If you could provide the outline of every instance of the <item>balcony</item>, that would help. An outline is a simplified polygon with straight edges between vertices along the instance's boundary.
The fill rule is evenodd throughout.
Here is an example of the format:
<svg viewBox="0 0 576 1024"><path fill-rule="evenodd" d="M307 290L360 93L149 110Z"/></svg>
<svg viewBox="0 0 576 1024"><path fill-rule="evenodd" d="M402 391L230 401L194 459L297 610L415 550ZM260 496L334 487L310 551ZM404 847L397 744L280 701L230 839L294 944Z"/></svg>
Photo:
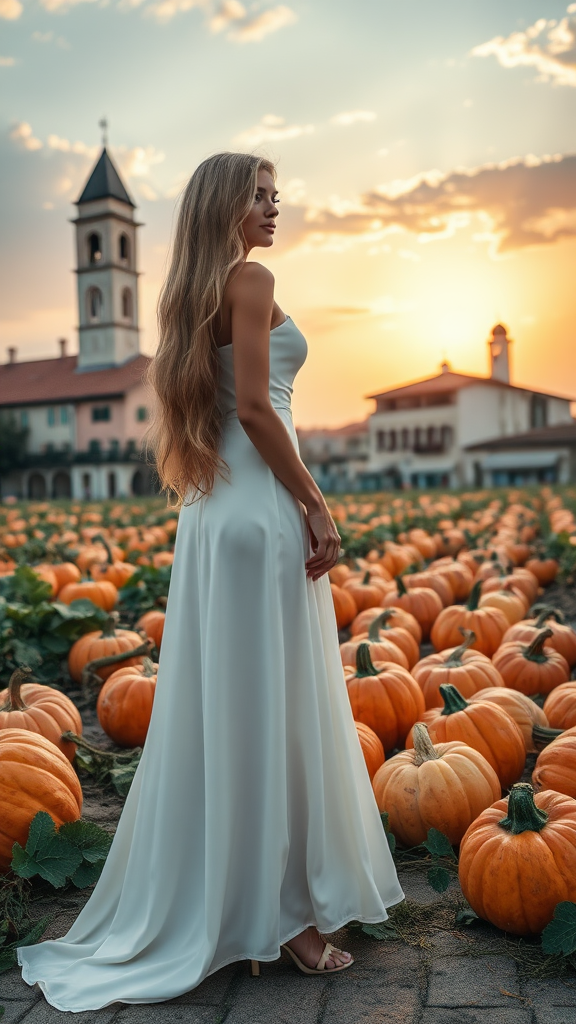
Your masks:
<svg viewBox="0 0 576 1024"><path fill-rule="evenodd" d="M51 468L70 467L74 465L124 463L139 463L145 461L144 453L133 444L129 443L122 448L110 448L105 450L96 448L78 451L70 449L66 450L52 450L35 453L25 453L16 468L22 469L37 468Z"/></svg>
<svg viewBox="0 0 576 1024"><path fill-rule="evenodd" d="M420 442L415 442L413 446L413 453L423 455L432 454L443 454L447 452L449 448L444 442L440 441L431 442L425 441Z"/></svg>

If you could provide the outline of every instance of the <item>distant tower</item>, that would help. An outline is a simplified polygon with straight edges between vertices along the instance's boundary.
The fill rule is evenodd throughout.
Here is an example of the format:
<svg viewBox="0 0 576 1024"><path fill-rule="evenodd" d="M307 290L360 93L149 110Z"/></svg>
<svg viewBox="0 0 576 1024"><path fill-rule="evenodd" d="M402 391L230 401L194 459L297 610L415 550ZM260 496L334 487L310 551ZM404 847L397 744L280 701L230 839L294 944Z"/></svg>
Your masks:
<svg viewBox="0 0 576 1024"><path fill-rule="evenodd" d="M133 219L135 207L107 151L104 136L104 147L77 202L78 216L73 222L76 226L77 266L79 325L79 355L77 369L82 371L122 365L139 354L139 343L136 244L136 228L141 225Z"/></svg>
<svg viewBox="0 0 576 1024"><path fill-rule="evenodd" d="M510 383L510 363L509 348L511 341L507 336L506 328L499 323L492 329L492 339L488 341L490 352L490 377L505 383Z"/></svg>

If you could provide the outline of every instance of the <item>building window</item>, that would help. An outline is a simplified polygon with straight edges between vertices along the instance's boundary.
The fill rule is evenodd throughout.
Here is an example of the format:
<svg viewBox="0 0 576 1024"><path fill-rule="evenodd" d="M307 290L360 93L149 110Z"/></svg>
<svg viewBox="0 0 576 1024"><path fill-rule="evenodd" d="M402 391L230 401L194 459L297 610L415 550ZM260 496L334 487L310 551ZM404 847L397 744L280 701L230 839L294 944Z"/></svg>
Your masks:
<svg viewBox="0 0 576 1024"><path fill-rule="evenodd" d="M378 451L382 451L385 450L386 444L386 431L382 430L378 430L376 433L376 446Z"/></svg>
<svg viewBox="0 0 576 1024"><path fill-rule="evenodd" d="M101 445L99 439L91 439L89 442L89 449L88 447L89 453L93 456L99 456L101 452Z"/></svg>
<svg viewBox="0 0 576 1024"><path fill-rule="evenodd" d="M418 427L415 430L415 436L414 438L415 448L419 448L422 443L422 428Z"/></svg>
<svg viewBox="0 0 576 1024"><path fill-rule="evenodd" d="M390 430L388 440L388 450L392 451L396 449L397 437L396 430Z"/></svg>
<svg viewBox="0 0 576 1024"><path fill-rule="evenodd" d="M453 436L452 427L448 425L445 425L441 428L442 446L445 451L449 449L452 445Z"/></svg>
<svg viewBox="0 0 576 1024"><path fill-rule="evenodd" d="M410 439L409 435L409 431L407 428L403 428L401 434L401 446L403 450L409 449Z"/></svg>
<svg viewBox="0 0 576 1024"><path fill-rule="evenodd" d="M548 406L547 399L543 396L535 394L531 395L530 410L530 424L531 428L541 428L547 425L548 415Z"/></svg>
<svg viewBox="0 0 576 1024"><path fill-rule="evenodd" d="M105 405L92 407L91 414L92 422L96 422L111 421L111 411L109 405Z"/></svg>
<svg viewBox="0 0 576 1024"><path fill-rule="evenodd" d="M103 302L103 298L102 293L98 287L92 287L88 289L87 295L88 315L90 321L95 322L99 322L102 316Z"/></svg>
<svg viewBox="0 0 576 1024"><path fill-rule="evenodd" d="M432 449L436 443L436 432L435 428L431 426L431 427L427 428L427 446Z"/></svg>
<svg viewBox="0 0 576 1024"><path fill-rule="evenodd" d="M54 426L56 422L55 408L50 406L47 410L47 422L48 426Z"/></svg>
<svg viewBox="0 0 576 1024"><path fill-rule="evenodd" d="M139 406L136 411L136 420L140 422L148 420L148 409L144 406Z"/></svg>
<svg viewBox="0 0 576 1024"><path fill-rule="evenodd" d="M102 258L101 241L100 237L95 231L88 236L88 251L89 263L94 264L100 262Z"/></svg>
<svg viewBox="0 0 576 1024"><path fill-rule="evenodd" d="M119 257L121 262L125 263L129 263L130 253L130 249L129 240L127 235L123 233L119 239Z"/></svg>
<svg viewBox="0 0 576 1024"><path fill-rule="evenodd" d="M109 450L111 458L118 458L119 454L119 439L110 439L110 446Z"/></svg>
<svg viewBox="0 0 576 1024"><path fill-rule="evenodd" d="M124 318L132 320L133 314L132 292L128 287L122 290L122 315Z"/></svg>
<svg viewBox="0 0 576 1024"><path fill-rule="evenodd" d="M60 412L60 424L66 424L69 422L68 411L68 406L60 406L59 412Z"/></svg>
<svg viewBox="0 0 576 1024"><path fill-rule="evenodd" d="M20 423L22 428L25 428L29 426L29 414L27 410L21 410L20 415Z"/></svg>

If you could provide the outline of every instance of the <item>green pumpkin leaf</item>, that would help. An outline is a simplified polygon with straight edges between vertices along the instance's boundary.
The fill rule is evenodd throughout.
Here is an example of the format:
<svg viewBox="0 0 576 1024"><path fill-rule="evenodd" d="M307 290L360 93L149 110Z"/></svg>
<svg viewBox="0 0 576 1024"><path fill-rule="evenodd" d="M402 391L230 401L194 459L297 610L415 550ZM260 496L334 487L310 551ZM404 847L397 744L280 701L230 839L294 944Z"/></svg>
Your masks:
<svg viewBox="0 0 576 1024"><path fill-rule="evenodd" d="M82 854L79 849L58 835L53 820L47 812L39 811L31 822L26 848L22 848L18 843L13 844L11 869L20 877L29 878L39 875L56 888L62 887L69 876L73 874L82 862Z"/></svg>
<svg viewBox="0 0 576 1024"><path fill-rule="evenodd" d="M19 666L28 666L32 669L37 668L42 663L43 659L41 654L36 646L16 638L14 638L11 644L14 660Z"/></svg>
<svg viewBox="0 0 576 1024"><path fill-rule="evenodd" d="M447 857L453 860L457 859L451 844L447 836L437 829L432 827L428 830L427 837L422 845L431 853L433 857Z"/></svg>
<svg viewBox="0 0 576 1024"><path fill-rule="evenodd" d="M455 917L455 924L466 926L471 926L481 920L475 912L469 907L465 907L458 911Z"/></svg>
<svg viewBox="0 0 576 1024"><path fill-rule="evenodd" d="M548 954L561 954L568 956L576 952L576 903L565 901L559 903L555 908L553 920L545 927L542 933L542 950Z"/></svg>
<svg viewBox="0 0 576 1024"><path fill-rule="evenodd" d="M68 653L71 645L70 642L63 637L56 634L44 634L41 638L42 647L51 653L64 655Z"/></svg>
<svg viewBox="0 0 576 1024"><path fill-rule="evenodd" d="M427 875L428 884L437 892L442 893L446 891L450 883L450 876L447 870L440 866L436 865L429 868Z"/></svg>
<svg viewBox="0 0 576 1024"><path fill-rule="evenodd" d="M71 876L70 880L77 888L81 889L91 885L97 881L105 863L105 859L94 862L83 861Z"/></svg>
<svg viewBox="0 0 576 1024"><path fill-rule="evenodd" d="M59 836L78 848L81 852L83 859L91 864L95 864L106 859L114 836L93 822L81 819L71 822L62 824L58 831Z"/></svg>
<svg viewBox="0 0 576 1024"><path fill-rule="evenodd" d="M398 939L398 935L395 929L389 921L372 924L363 924L361 930L370 937L380 940Z"/></svg>

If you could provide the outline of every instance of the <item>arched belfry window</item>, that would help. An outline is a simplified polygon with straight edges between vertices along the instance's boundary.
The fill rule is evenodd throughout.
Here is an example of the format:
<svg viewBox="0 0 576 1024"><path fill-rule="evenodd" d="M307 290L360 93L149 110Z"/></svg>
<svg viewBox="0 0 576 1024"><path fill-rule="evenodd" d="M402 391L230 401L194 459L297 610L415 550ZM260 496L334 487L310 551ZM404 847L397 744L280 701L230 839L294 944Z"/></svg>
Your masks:
<svg viewBox="0 0 576 1024"><path fill-rule="evenodd" d="M127 264L130 259L130 245L128 236L124 233L120 235L119 242L119 257L121 262Z"/></svg>
<svg viewBox="0 0 576 1024"><path fill-rule="evenodd" d="M101 240L99 235L95 231L88 236L88 251L89 263L94 264L100 262L102 258Z"/></svg>
<svg viewBox="0 0 576 1024"><path fill-rule="evenodd" d="M124 288L122 292L122 314L123 318L132 320L133 314L133 306L132 293L129 288Z"/></svg>
<svg viewBox="0 0 576 1024"><path fill-rule="evenodd" d="M98 322L102 319L103 303L103 298L102 293L99 288L92 286L87 293L87 308L89 321Z"/></svg>

